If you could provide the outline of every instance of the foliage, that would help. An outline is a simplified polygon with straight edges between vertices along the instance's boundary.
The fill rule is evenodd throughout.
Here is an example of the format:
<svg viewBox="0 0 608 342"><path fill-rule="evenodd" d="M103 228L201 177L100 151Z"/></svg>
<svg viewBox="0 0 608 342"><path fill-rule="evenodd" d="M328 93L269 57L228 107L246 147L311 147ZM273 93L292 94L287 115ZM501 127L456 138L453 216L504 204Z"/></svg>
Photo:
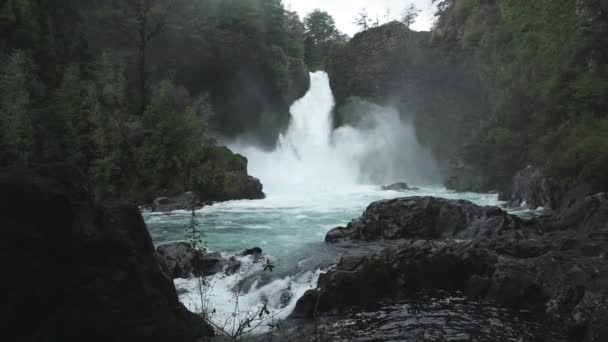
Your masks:
<svg viewBox="0 0 608 342"><path fill-rule="evenodd" d="M336 28L334 19L329 13L316 9L304 18L304 24L306 29L305 34L306 57L305 57L306 63L311 70L324 69L326 58L334 51L336 47L341 45L349 39Z"/></svg>
<svg viewBox="0 0 608 342"><path fill-rule="evenodd" d="M354 20L353 23L357 26L362 30L368 30L371 25L373 24L371 18L370 18L366 8L363 8L357 15Z"/></svg>
<svg viewBox="0 0 608 342"><path fill-rule="evenodd" d="M251 111L265 115L265 108L251 104L249 98L261 103L288 102L301 95L306 83L300 75L307 75L304 65L304 25L296 14L285 10L280 0L203 0L197 2L177 0L129 1L22 0L0 2L0 91L0 166L65 161L75 164L86 174L99 197L121 197L138 202L147 202L158 196L193 190L205 200L218 200L240 195L248 177L246 159L216 145L208 122L225 117L236 123L247 120L249 112L242 113L224 105L222 89L235 89L233 82L240 76L252 80L252 96L242 97ZM193 65L206 67L210 72L193 69ZM228 80L222 87L217 84Z"/></svg>
<svg viewBox="0 0 608 342"><path fill-rule="evenodd" d="M421 11L421 10L416 7L414 3L412 3L402 12L401 21L408 29L414 24L419 15Z"/></svg>
<svg viewBox="0 0 608 342"><path fill-rule="evenodd" d="M608 10L597 0L574 1L566 0L542 0L530 2L507 0L498 2L467 0L438 1L439 9L435 35L438 39L459 44L471 52L486 88L493 108L485 119L485 133L473 137L467 158L478 165L483 172L496 178L503 178L529 163L543 166L559 181L593 181L600 191L608 190L608 185L599 175L606 170L607 158L600 152L605 145L605 119L608 113ZM488 137L497 132L510 132L511 139L501 139L499 144L488 144Z"/></svg>

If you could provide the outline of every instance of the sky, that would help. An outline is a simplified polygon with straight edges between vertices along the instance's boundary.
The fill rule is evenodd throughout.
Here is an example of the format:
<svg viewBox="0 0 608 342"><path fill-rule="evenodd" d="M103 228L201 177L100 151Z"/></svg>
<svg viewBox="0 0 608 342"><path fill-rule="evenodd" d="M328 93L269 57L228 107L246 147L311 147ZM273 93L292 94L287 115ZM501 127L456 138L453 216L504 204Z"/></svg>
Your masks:
<svg viewBox="0 0 608 342"><path fill-rule="evenodd" d="M412 2L422 11L411 29L419 31L424 30L429 30L432 24L434 10L431 4L431 0L282 0L287 8L297 11L302 18L313 10L318 8L331 14L335 18L337 28L351 37L360 30L357 26L353 24L354 19L361 9L366 8L371 17L375 19L377 13L381 23L386 22L385 16L388 8L390 11L390 16L391 20L399 19L404 8L408 7Z"/></svg>

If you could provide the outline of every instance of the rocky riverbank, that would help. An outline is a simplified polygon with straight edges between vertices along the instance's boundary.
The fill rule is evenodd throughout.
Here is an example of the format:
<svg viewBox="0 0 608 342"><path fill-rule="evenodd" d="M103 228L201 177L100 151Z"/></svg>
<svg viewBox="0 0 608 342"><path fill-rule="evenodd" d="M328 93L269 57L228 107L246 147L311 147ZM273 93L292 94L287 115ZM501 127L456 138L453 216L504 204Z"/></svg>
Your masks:
<svg viewBox="0 0 608 342"><path fill-rule="evenodd" d="M605 341L608 337L608 266L605 259L608 248L608 194L599 194L587 198L558 213L529 221L510 215L498 208L477 206L468 202L422 197L413 197L372 203L362 216L345 227L336 228L327 234L326 241L331 244L346 244L350 247L339 259L338 263L319 279L318 288L307 292L299 301L292 318L304 318L341 314L354 307L364 307L382 300L400 298L418 298L422 293L439 292L464 293L469 299L489 298L508 307L529 311L549 324L556 322L565 329L571 341ZM391 246L362 254L357 251L357 245L381 244L391 241Z"/></svg>

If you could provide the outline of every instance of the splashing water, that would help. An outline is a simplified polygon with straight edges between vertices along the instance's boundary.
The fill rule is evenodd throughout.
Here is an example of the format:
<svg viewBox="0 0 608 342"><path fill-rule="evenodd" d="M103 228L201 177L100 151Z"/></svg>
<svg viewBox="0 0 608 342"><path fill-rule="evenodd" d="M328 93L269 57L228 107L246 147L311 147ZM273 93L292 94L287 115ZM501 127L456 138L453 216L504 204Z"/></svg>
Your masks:
<svg viewBox="0 0 608 342"><path fill-rule="evenodd" d="M277 148L272 152L265 152L252 147L243 147L238 144L230 147L248 157L250 173L261 179L268 192L275 193L279 192L316 191L332 190L354 186L358 184L385 184L400 181L419 183L432 183L437 181L437 167L430 154L417 142L412 125L401 120L397 111L392 109L370 104L364 105L367 111L351 125L346 126L333 130L332 111L335 105L328 76L325 72L311 73L311 87L309 92L291 107L291 121L287 132L279 137Z"/></svg>

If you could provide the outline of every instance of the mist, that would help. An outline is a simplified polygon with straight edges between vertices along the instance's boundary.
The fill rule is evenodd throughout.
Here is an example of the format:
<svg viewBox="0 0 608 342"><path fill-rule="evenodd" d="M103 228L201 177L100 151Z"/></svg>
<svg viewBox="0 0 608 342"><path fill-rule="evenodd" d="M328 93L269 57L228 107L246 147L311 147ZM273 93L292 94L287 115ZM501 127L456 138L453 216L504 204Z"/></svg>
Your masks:
<svg viewBox="0 0 608 342"><path fill-rule="evenodd" d="M430 152L419 144L411 122L403 120L396 109L376 105L361 100L354 102L342 115L348 118L345 125L335 128L333 120L334 98L330 88L328 75L324 71L311 74L311 90L301 99L295 102L291 108L291 119L288 130L279 136L276 148L270 152L245 144L243 140L230 144L233 149L247 157L249 161L249 172L254 176L260 178L266 189L271 192L292 191L299 188L308 191L312 189L325 190L364 184L380 185L403 181L412 184L424 184L439 183L440 179L437 165Z"/></svg>

